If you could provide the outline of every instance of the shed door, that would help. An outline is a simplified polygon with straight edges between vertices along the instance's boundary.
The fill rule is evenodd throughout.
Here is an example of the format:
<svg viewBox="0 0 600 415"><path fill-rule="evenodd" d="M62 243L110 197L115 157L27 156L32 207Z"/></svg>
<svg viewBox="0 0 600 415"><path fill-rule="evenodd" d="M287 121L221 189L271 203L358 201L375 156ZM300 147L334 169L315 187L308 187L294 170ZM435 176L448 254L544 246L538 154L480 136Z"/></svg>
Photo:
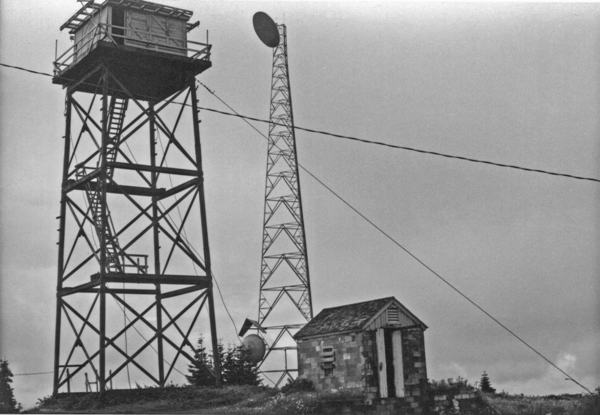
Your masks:
<svg viewBox="0 0 600 415"><path fill-rule="evenodd" d="M394 380L396 395L396 397L404 397L404 374L402 356L402 334L400 330L393 330L392 333L393 357L394 373Z"/></svg>
<svg viewBox="0 0 600 415"><path fill-rule="evenodd" d="M386 357L385 338L384 329L379 327L376 332L376 340L378 363L379 384L380 398L388 398L387 366Z"/></svg>

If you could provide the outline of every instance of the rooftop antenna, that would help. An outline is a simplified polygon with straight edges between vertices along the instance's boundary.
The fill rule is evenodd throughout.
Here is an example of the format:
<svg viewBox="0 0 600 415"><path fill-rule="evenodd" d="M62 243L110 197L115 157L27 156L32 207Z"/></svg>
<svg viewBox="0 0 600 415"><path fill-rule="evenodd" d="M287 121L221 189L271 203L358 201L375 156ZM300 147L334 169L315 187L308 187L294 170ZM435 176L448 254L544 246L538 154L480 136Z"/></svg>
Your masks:
<svg viewBox="0 0 600 415"><path fill-rule="evenodd" d="M297 375L296 344L292 336L313 317L310 283L296 147L288 66L286 26L276 24L265 12L257 12L253 17L253 26L260 40L268 47L273 49L273 57L267 163L262 255L259 300L258 321L246 325L246 331L253 325L256 329L256 336L260 336L266 344L265 356L259 363L260 372L268 379L269 374L276 374L279 379L270 381L277 386L286 378L293 379ZM243 329L239 336L245 335ZM288 356L288 350L293 354Z"/></svg>

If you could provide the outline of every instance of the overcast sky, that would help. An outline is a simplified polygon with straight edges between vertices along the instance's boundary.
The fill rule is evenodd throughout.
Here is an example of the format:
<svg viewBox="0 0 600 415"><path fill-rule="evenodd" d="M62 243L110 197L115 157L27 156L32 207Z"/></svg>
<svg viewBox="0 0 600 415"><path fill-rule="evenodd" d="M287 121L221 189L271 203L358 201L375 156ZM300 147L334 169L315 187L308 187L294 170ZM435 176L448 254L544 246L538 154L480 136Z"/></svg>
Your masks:
<svg viewBox="0 0 600 415"><path fill-rule="evenodd" d="M202 41L209 29L213 67L198 78L240 113L268 119L272 52L256 38L251 23L254 12L263 10L288 28L289 64L295 119L298 126L473 158L600 178L600 5L596 4L248 2L164 0L164 4L191 10L201 23L193 38ZM297 139L299 162L400 243L590 390L600 386L600 258L600 184L464 162L344 140L298 131ZM496 389L525 394L580 393L581 389L477 310L329 193L324 187L302 171L301 178L315 315L323 308L393 295L429 326L426 339L428 377L434 379L463 377L476 382L485 369ZM57 239L62 153L64 91L48 78L0 66L0 357L8 360L14 374L49 372L53 366ZM209 228L214 270L228 307L237 323L257 314L266 154L266 141L239 119L202 111L202 133ZM51 73L55 38L61 52L69 46L68 34L57 30L79 6L72 0L24 0L0 2L0 62ZM52 390L52 375L15 376L13 384L17 400L29 407ZM235 332L221 302L217 302L218 333L225 342L235 341ZM226 110L214 97L201 89L200 106ZM267 124L255 125L265 133Z"/></svg>

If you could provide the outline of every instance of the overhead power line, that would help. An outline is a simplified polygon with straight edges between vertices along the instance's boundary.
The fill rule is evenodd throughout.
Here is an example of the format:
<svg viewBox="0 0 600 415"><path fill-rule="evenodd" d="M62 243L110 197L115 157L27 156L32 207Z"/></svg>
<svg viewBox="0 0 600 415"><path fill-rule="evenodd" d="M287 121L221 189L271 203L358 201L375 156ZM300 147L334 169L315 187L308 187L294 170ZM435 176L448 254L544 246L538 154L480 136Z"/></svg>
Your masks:
<svg viewBox="0 0 600 415"><path fill-rule="evenodd" d="M491 314L461 291L406 248L390 235L378 226L371 220L351 204L302 165L298 163L299 167L308 174L332 194L373 227L398 247L424 267L426 269L474 306L506 331L552 366L589 393L593 393L589 389L580 383L537 350L502 323ZM236 114L237 112L200 81L197 81L221 102ZM268 139L265 135L249 123L245 117L240 117L264 138Z"/></svg>
<svg viewBox="0 0 600 415"><path fill-rule="evenodd" d="M316 130L303 127L295 126L294 129L313 133L370 144L431 155L447 158L495 166L499 167L515 169L523 171L532 172L575 179L591 181L600 183L600 179L544 170L524 167L515 165L499 163L490 161L465 157L410 147L391 144L383 142L368 140L355 137L326 132L327 131ZM209 108L203 107L198 107L200 109L224 115L233 116L248 120L266 123L270 123L270 121L234 113L230 113Z"/></svg>
<svg viewBox="0 0 600 415"><path fill-rule="evenodd" d="M36 71L21 67L17 66L10 65L2 63L0 63L0 66L19 70L35 74L52 77L53 75L46 73Z"/></svg>
<svg viewBox="0 0 600 415"><path fill-rule="evenodd" d="M43 372L29 373L17 374L13 374L13 376L25 376L38 375L51 374L55 373L52 371L50 372Z"/></svg>
<svg viewBox="0 0 600 415"><path fill-rule="evenodd" d="M405 146L401 146L383 142L363 139L355 137L302 127L294 126L296 130L304 131L312 133L375 145L402 150L457 160L506 168L529 172L580 180L590 181L600 183L600 179L546 170L530 168L516 165L495 162L487 160L478 159L421 149ZM232 113L205 107L198 107L199 109L223 115L238 117L247 120L265 123L270 123L271 121L243 115L236 112L228 106L234 112ZM32 70L17 66L0 63L1 66L24 71L35 74L52 77L53 75ZM173 102L175 104L189 106L188 104ZM201 83L209 92L214 93L207 87ZM145 97L152 99L155 97Z"/></svg>

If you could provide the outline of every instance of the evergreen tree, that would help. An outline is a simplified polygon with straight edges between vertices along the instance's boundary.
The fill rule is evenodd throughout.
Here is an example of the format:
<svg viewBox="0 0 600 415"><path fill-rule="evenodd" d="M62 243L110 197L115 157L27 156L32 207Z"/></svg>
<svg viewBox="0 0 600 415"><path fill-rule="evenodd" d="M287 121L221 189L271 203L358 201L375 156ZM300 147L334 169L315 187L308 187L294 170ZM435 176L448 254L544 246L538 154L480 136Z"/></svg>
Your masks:
<svg viewBox="0 0 600 415"><path fill-rule="evenodd" d="M480 384L480 389L482 392L491 393L495 393L496 389L491 386L491 383L488 374L484 371L481 377Z"/></svg>
<svg viewBox="0 0 600 415"><path fill-rule="evenodd" d="M193 365L189 365L188 367L190 375L185 377L192 386L214 386L215 384L213 361L212 356L209 356L204 345L204 340L202 336L198 339L198 347L196 350L196 357ZM220 351L222 351L222 345L219 344Z"/></svg>
<svg viewBox="0 0 600 415"><path fill-rule="evenodd" d="M258 368L251 360L251 350L242 346L236 347L229 347L226 353L224 366L227 370L224 375L224 383L231 385L251 385L256 386L260 384L260 380L258 374Z"/></svg>
<svg viewBox="0 0 600 415"><path fill-rule="evenodd" d="M251 361L251 354L250 350L242 346L234 347L230 345L226 351L220 341L218 344L218 355L221 363L222 379L224 385L260 385L260 380L258 374L258 368ZM213 373L212 354L207 353L204 344L204 340L201 336L198 341L198 346L194 365L188 365L190 375L186 376L189 383L194 386L213 386L215 382Z"/></svg>
<svg viewBox="0 0 600 415"><path fill-rule="evenodd" d="M6 360L0 360L0 413L18 413L22 409L20 404L18 404L14 397L13 389L10 385L13 375L10 369Z"/></svg>

